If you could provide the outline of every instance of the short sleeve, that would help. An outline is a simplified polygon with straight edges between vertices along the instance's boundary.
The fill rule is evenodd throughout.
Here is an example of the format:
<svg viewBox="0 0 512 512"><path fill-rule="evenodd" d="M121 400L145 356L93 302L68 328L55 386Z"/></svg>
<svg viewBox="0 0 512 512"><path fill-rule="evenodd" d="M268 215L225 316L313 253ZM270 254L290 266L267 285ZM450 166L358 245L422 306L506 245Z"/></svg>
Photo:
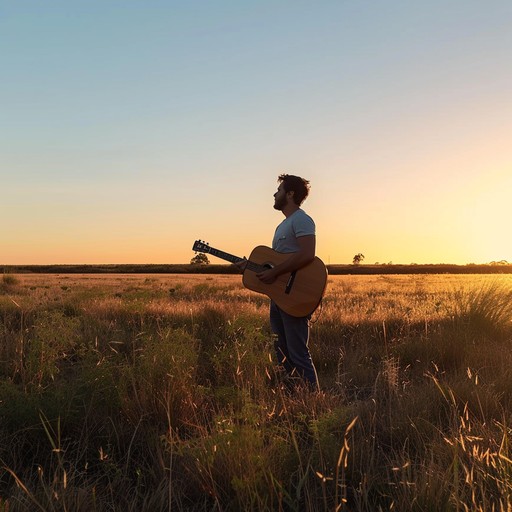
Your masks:
<svg viewBox="0 0 512 512"><path fill-rule="evenodd" d="M316 233L315 223L311 217L303 212L303 213L292 220L294 220L293 225L294 233L297 238L304 236L315 235Z"/></svg>

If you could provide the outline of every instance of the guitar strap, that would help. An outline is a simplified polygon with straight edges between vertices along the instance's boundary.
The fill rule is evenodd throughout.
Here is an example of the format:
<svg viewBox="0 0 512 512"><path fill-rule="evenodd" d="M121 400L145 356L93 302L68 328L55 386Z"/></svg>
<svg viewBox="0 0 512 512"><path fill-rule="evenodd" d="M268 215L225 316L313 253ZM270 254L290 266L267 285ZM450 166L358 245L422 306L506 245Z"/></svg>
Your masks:
<svg viewBox="0 0 512 512"><path fill-rule="evenodd" d="M312 317L309 321L310 325L312 325L316 323L319 319L320 318L323 307L323 298L322 298L315 311L313 312ZM315 317L313 321L313 315L315 316Z"/></svg>
<svg viewBox="0 0 512 512"><path fill-rule="evenodd" d="M293 284L295 280L296 274L297 271L293 271L290 275L285 290L285 294L290 294Z"/></svg>

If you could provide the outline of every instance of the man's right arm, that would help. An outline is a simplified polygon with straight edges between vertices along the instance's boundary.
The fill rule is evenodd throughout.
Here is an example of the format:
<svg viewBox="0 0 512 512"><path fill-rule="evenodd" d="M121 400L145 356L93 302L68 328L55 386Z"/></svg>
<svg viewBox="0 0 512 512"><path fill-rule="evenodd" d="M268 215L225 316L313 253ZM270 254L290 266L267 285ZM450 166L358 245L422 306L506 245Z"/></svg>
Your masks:
<svg viewBox="0 0 512 512"><path fill-rule="evenodd" d="M270 285L279 275L297 270L302 267L311 262L315 258L316 239L316 235L307 235L297 238L297 242L299 246L299 250L295 253L291 253L289 258L272 268L264 271L257 274L257 277L263 282Z"/></svg>

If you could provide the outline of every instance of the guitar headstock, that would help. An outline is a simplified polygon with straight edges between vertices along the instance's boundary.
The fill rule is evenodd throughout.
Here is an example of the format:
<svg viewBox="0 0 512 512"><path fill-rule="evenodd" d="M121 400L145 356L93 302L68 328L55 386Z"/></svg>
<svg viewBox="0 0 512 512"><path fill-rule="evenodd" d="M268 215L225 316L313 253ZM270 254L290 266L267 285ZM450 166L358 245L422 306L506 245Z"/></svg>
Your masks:
<svg viewBox="0 0 512 512"><path fill-rule="evenodd" d="M208 253L212 250L208 243L200 240L196 240L194 243L192 250L196 252Z"/></svg>

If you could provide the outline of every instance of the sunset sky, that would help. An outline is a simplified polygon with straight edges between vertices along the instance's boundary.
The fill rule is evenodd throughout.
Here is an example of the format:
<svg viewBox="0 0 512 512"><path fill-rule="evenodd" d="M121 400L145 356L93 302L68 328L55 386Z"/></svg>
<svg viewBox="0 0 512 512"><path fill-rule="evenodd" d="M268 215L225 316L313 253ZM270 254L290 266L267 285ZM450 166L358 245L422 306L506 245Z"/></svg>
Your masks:
<svg viewBox="0 0 512 512"><path fill-rule="evenodd" d="M274 229L284 216L272 208L277 176L283 172L302 175L312 182L311 194L303 206L317 224L317 254L327 263L350 263L355 253L364 253L366 263L484 263L512 259L512 1L487 0L342 0L206 1L138 0L0 0L0 233L0 265L63 263L182 263L191 260L193 240L200 238L220 249L242 256L258 244L270 245Z"/></svg>

